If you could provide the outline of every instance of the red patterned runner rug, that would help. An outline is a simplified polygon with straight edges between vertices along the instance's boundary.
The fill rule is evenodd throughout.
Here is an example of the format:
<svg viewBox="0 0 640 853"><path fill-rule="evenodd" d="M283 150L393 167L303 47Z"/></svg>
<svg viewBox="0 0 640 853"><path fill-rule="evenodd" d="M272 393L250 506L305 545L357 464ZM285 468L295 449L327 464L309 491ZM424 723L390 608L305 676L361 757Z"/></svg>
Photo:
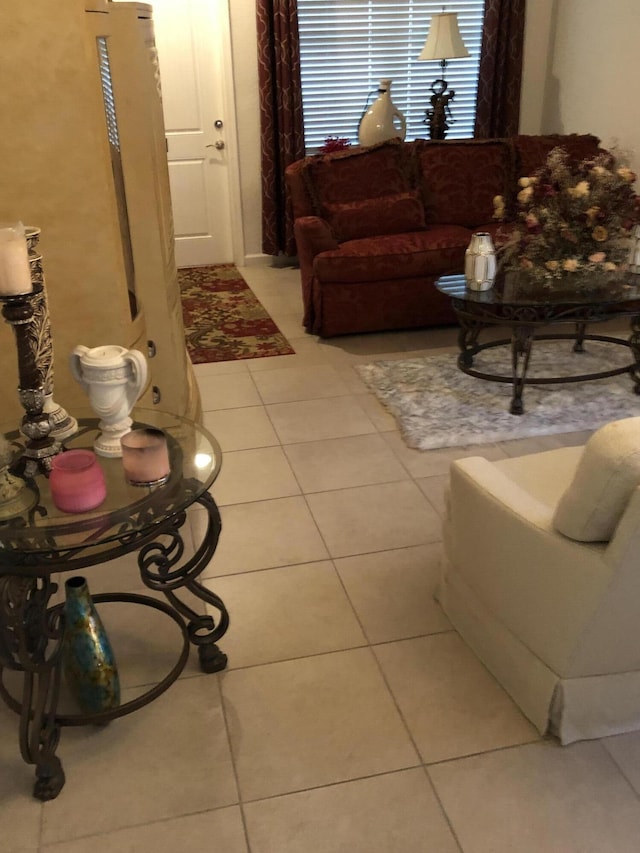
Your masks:
<svg viewBox="0 0 640 853"><path fill-rule="evenodd" d="M233 264L217 265L178 269L178 280L180 288L187 349L193 364L273 356L295 353L293 349Z"/></svg>

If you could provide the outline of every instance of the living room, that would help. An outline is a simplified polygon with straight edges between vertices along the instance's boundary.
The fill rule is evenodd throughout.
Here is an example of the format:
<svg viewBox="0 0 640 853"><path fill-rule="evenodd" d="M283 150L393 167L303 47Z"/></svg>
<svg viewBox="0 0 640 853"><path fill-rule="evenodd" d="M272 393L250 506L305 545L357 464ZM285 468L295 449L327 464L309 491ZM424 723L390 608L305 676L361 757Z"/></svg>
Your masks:
<svg viewBox="0 0 640 853"><path fill-rule="evenodd" d="M211 489L224 523L220 543L202 581L227 603L232 624L220 644L230 659L225 672L203 675L194 658L172 689L146 708L103 726L65 727L59 749L68 780L57 799L42 804L32 798L33 772L18 755L17 716L2 704L0 828L7 853L210 850L238 853L331 853L340 850L425 853L635 852L640 828L640 739L635 732L561 746L554 736L542 736L461 640L433 598L440 573L445 495L451 461L473 456L502 461L585 442L591 430L421 452L406 446L394 420L367 388L353 367L379 360L455 353L457 331L453 326L323 339L303 332L299 269L272 267L262 253L258 197L260 183L255 48L255 4L250 0L229 2L234 71L242 219L242 254L232 260L292 346L296 354L194 365L206 426L221 444L224 465ZM635 0L614 0L605 8L594 0L528 0L521 131L594 133L609 147L617 139L639 167L639 117L626 96L639 62L633 41L639 22ZM143 624L125 609L107 624L136 666L130 692L149 684L175 656L175 637L153 616ZM130 556L87 572L92 591L141 589L136 562ZM8 377L15 377L14 344L7 330L0 341ZM202 536L205 513L198 508L189 516L189 548ZM94 328L79 321L68 340L91 344ZM57 251L49 236L42 253L45 269ZM66 357L54 323L57 358ZM6 380L8 397L16 381Z"/></svg>

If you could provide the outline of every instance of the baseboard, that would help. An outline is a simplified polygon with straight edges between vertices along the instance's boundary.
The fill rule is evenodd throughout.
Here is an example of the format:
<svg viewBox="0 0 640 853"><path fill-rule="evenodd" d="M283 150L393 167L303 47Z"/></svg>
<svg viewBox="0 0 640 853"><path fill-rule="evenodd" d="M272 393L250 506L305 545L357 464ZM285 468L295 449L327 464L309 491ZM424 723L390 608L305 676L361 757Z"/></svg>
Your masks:
<svg viewBox="0 0 640 853"><path fill-rule="evenodd" d="M271 256L264 254L249 254L245 255L241 265L249 267L254 266L271 266L272 258Z"/></svg>

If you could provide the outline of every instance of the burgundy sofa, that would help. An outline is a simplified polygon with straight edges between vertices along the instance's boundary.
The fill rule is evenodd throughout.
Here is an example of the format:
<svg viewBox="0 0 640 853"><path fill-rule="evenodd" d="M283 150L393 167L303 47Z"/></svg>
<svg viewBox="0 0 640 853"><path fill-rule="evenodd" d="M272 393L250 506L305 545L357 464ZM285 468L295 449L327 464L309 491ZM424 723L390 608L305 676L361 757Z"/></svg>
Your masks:
<svg viewBox="0 0 640 853"><path fill-rule="evenodd" d="M504 195L508 212L514 216L518 177L532 174L543 164L549 151L560 144L574 161L597 154L599 141L595 136L571 134L484 140L418 140L404 144L398 138L370 147L352 147L338 152L308 157L289 166L285 173L292 206L304 304L304 325L307 331L323 337L380 330L414 328L455 323L450 301L433 287L438 276L463 270L464 254L473 231L488 231L495 236L501 226L493 220L493 197Z"/></svg>

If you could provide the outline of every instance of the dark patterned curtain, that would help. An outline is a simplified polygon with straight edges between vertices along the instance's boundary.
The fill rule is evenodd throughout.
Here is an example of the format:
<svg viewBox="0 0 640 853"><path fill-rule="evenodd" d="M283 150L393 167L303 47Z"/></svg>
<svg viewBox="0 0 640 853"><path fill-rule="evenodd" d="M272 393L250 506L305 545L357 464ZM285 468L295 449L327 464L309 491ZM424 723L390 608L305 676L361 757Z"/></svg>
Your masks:
<svg viewBox="0 0 640 853"><path fill-rule="evenodd" d="M483 33L479 72L475 136L481 138L506 137L518 134L526 0L486 0L483 27Z"/></svg>
<svg viewBox="0 0 640 853"><path fill-rule="evenodd" d="M290 207L287 203L284 173L286 166L305 156L304 142L297 7L297 0L256 0L257 15L261 134L262 212L262 247L264 252L271 255L296 255Z"/></svg>

